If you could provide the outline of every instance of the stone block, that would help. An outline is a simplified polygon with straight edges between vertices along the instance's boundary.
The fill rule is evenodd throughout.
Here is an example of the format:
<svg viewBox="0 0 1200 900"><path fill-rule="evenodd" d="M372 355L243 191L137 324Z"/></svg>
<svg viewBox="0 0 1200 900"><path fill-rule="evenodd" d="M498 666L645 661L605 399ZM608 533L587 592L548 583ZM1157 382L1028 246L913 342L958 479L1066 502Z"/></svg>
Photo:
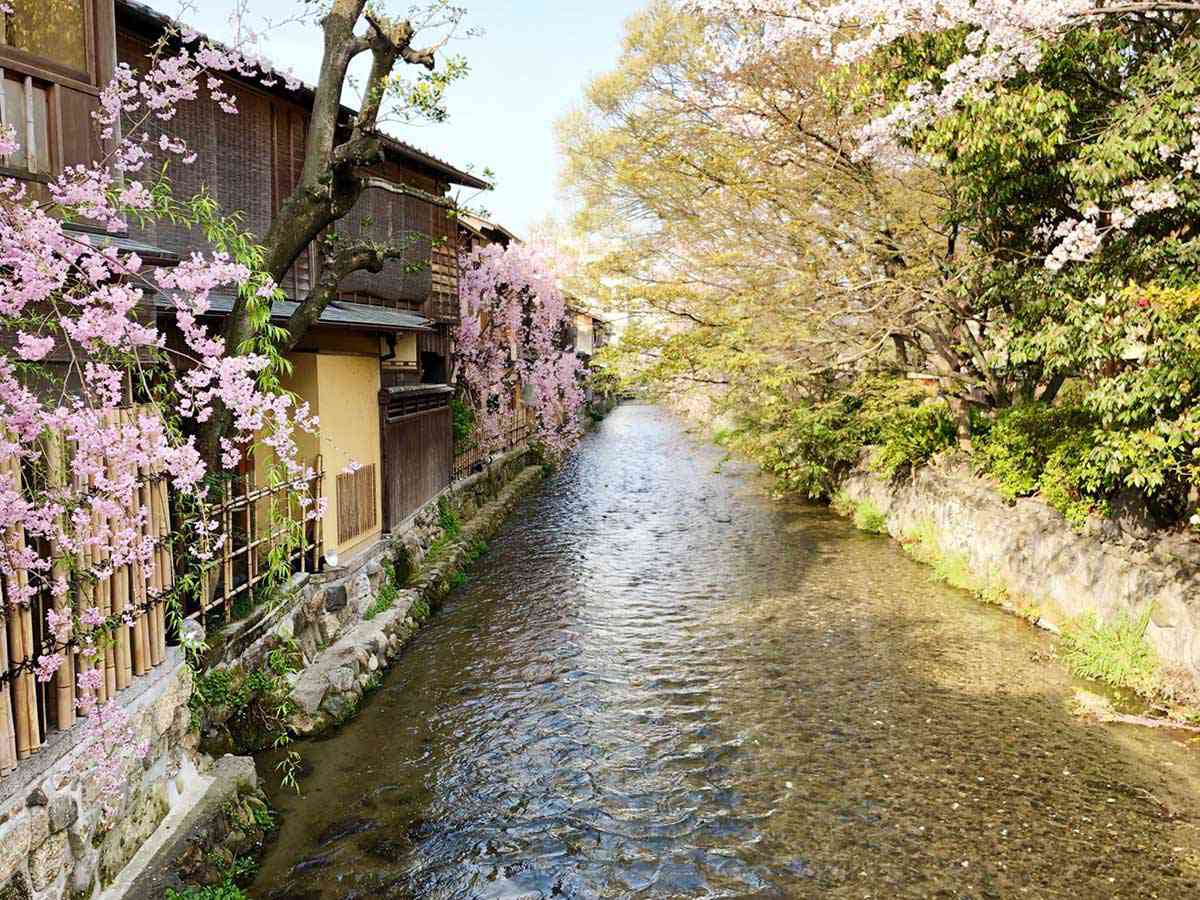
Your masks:
<svg viewBox="0 0 1200 900"><path fill-rule="evenodd" d="M329 684L333 691L340 693L347 693L353 690L355 685L356 673L350 666L340 666L329 673L328 680Z"/></svg>
<svg viewBox="0 0 1200 900"><path fill-rule="evenodd" d="M78 819L79 809L76 798L68 794L56 794L50 801L48 805L49 815L49 829L53 833L66 829Z"/></svg>
<svg viewBox="0 0 1200 900"><path fill-rule="evenodd" d="M22 811L9 817L0 827L0 881L8 882L17 871L22 868L31 848L30 839L31 831L29 812Z"/></svg>
<svg viewBox="0 0 1200 900"><path fill-rule="evenodd" d="M29 846L31 850L41 845L49 836L51 831L48 807L34 807L29 810L28 818L29 822Z"/></svg>
<svg viewBox="0 0 1200 900"><path fill-rule="evenodd" d="M60 832L52 835L29 855L29 870L32 887L36 891L44 890L57 881L64 871L68 863L68 839L65 833Z"/></svg>
<svg viewBox="0 0 1200 900"><path fill-rule="evenodd" d="M32 895L25 874L18 871L0 888L0 900L30 900Z"/></svg>
<svg viewBox="0 0 1200 900"><path fill-rule="evenodd" d="M328 684L316 678L302 678L295 687L291 696L299 712L305 715L315 715L319 710L328 688Z"/></svg>
<svg viewBox="0 0 1200 900"><path fill-rule="evenodd" d="M346 585L341 584L330 587L326 590L324 596L324 608L326 612L333 612L345 608L348 603L348 594Z"/></svg>
<svg viewBox="0 0 1200 900"><path fill-rule="evenodd" d="M360 573L351 580L348 590L350 602L357 606L368 600L371 594L370 580L365 573Z"/></svg>

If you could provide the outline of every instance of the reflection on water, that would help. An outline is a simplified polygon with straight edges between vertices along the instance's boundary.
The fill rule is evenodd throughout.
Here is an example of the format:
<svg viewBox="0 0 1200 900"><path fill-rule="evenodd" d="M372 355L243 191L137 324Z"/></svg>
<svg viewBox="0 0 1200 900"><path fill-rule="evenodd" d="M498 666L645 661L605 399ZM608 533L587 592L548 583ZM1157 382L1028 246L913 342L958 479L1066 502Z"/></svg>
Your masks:
<svg viewBox="0 0 1200 900"><path fill-rule="evenodd" d="M357 719L328 739L301 746L311 771L301 782L303 797L277 792L284 825L253 889L254 896L279 898L1186 897L1197 892L1196 768L1189 752L1166 735L1078 722L1067 709L1074 686L1047 657L1048 639L1017 620L939 585L887 539L861 534L820 508L771 502L749 469L685 433L681 422L653 407L626 404L614 413L564 468L518 508L471 579L405 653Z"/></svg>

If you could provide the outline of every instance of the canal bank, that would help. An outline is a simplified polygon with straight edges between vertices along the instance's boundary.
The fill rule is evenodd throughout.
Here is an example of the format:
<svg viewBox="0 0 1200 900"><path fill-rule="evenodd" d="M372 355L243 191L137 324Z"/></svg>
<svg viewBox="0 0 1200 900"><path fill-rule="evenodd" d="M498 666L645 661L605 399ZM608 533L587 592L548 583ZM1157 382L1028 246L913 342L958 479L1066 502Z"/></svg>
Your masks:
<svg viewBox="0 0 1200 900"><path fill-rule="evenodd" d="M837 506L872 520L874 530L883 530L947 572L953 570L958 584L1074 642L1080 628L1099 635L1123 626L1146 649L1147 667L1136 687L1158 701L1195 707L1200 697L1200 611L1194 599L1200 595L1200 543L1189 533L1159 531L1142 515L1091 516L1083 528L1072 528L1058 512L1036 497L1005 501L990 482L975 474L970 460L952 452L902 478L889 479L872 470L868 458L841 483Z"/></svg>
<svg viewBox="0 0 1200 900"><path fill-rule="evenodd" d="M1197 889L1197 770L1192 754L1166 734L1081 721L1070 710L1082 685L1053 663L1051 638L928 578L928 571L881 537L862 533L821 507L771 500L752 468L685 434L680 420L652 407L628 404L615 411L569 462L516 507L471 578L448 596L443 612L417 636L355 717L326 739L304 743L300 794L275 791L283 825L251 891L254 897L670 897L1185 896Z"/></svg>
<svg viewBox="0 0 1200 900"><path fill-rule="evenodd" d="M273 746L292 746L285 736L312 737L348 720L457 581L463 567L486 551L486 543L517 503L544 475L544 466L531 450L520 448L495 458L420 509L399 530L339 566L293 582L284 595L209 637L209 663L192 690L193 727L200 729L200 763L207 774L184 815L167 818L104 896L128 900L159 900L168 889L241 882L277 823L260 789L290 778L288 766L265 770L250 757L234 755Z"/></svg>

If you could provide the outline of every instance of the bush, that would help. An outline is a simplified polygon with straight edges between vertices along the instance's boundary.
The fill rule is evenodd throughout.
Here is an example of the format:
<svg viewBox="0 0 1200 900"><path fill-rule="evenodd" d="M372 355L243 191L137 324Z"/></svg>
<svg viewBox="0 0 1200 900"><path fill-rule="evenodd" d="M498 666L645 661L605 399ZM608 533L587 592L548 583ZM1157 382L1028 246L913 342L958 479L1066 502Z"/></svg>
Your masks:
<svg viewBox="0 0 1200 900"><path fill-rule="evenodd" d="M801 493L815 499L830 499L839 479L857 464L864 448L880 441L886 422L900 410L915 409L927 396L922 388L910 381L879 377L864 377L848 383L830 383L809 392L801 402L788 405L772 404L756 417L747 417L728 439L777 479L778 491L785 493Z"/></svg>
<svg viewBox="0 0 1200 900"><path fill-rule="evenodd" d="M879 446L871 465L878 471L890 477L916 468L925 463L937 453L957 444L957 429L944 403L930 403L915 407L901 407L885 417L881 425Z"/></svg>
<svg viewBox="0 0 1200 900"><path fill-rule="evenodd" d="M1000 411L988 420L977 419L973 425L977 469L996 478L1000 493L1008 500L1037 494L1065 517L1073 527L1080 528L1092 512L1107 510L1106 495L1111 488L1111 480L1097 459L1096 450L1099 432L1093 415L1079 405L1055 407L1028 402Z"/></svg>
<svg viewBox="0 0 1200 900"><path fill-rule="evenodd" d="M455 446L460 450L466 449L474 445L475 419L474 412L470 405L456 396L451 401L450 405L451 409L453 434Z"/></svg>
<svg viewBox="0 0 1200 900"><path fill-rule="evenodd" d="M165 893L166 900L249 900L248 896L230 880L219 885L198 887L189 886L180 891L168 886Z"/></svg>
<svg viewBox="0 0 1200 900"><path fill-rule="evenodd" d="M1048 459L1040 481L1041 496L1051 506L1060 512L1074 528L1082 528L1091 513L1106 514L1108 509L1107 499L1097 495L1097 488L1103 477L1093 462L1092 456L1095 445L1092 434L1088 432L1075 436L1059 445Z"/></svg>
<svg viewBox="0 0 1200 900"><path fill-rule="evenodd" d="M871 533L882 534L887 532L886 516L868 499L858 504L854 511L853 518L854 525L859 529Z"/></svg>
<svg viewBox="0 0 1200 900"><path fill-rule="evenodd" d="M990 419L977 418L973 423L974 453L978 468L994 477L1003 496L1010 500L1037 493L1048 462L1062 444L1075 438L1081 431L1091 431L1095 424L1091 416L1078 407L1053 407L1038 403L1025 403L999 411Z"/></svg>

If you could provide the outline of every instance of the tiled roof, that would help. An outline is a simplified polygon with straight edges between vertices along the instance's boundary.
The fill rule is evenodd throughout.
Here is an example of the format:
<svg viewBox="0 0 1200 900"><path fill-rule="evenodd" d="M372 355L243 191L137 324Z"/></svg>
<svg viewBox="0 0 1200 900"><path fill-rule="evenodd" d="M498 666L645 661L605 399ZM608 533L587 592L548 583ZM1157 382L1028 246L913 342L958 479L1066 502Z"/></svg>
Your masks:
<svg viewBox="0 0 1200 900"><path fill-rule="evenodd" d="M488 191L494 186L487 181L454 166L438 157L393 136L380 132L386 148L403 157L421 163L445 176L452 183ZM171 17L137 0L115 0L115 9L126 11L135 18L159 30L177 23ZM310 101L315 91L313 87L301 81L299 91L288 90L281 78L276 85L268 90L294 98L298 95ZM347 117L355 115L357 111L342 105L342 114ZM259 88L268 89L260 84Z"/></svg>
<svg viewBox="0 0 1200 900"><path fill-rule="evenodd" d="M365 304L361 304L335 300L328 305L321 315L319 324L333 327L356 328L386 332L417 331L427 332L432 330L431 321L413 312ZM209 297L210 312L217 315L226 315L232 310L235 297L231 294L213 292ZM275 302L272 306L272 319L286 322L299 306L298 302L289 300ZM155 299L156 308L168 312L174 310L174 305L169 298L159 295Z"/></svg>
<svg viewBox="0 0 1200 900"><path fill-rule="evenodd" d="M135 252L145 262L157 265L172 265L179 262L177 253L119 234L110 233L102 229L71 223L64 223L63 229L86 237L93 246L99 248L113 247L121 251Z"/></svg>

